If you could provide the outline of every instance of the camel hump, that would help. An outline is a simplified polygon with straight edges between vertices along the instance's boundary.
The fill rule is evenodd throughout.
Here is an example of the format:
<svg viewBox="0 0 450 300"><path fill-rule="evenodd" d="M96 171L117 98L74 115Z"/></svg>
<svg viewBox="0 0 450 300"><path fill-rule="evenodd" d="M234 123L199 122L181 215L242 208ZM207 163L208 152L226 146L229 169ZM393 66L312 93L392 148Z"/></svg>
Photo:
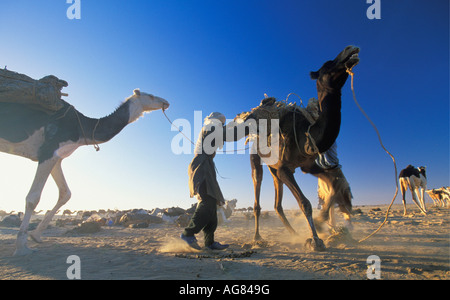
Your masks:
<svg viewBox="0 0 450 300"><path fill-rule="evenodd" d="M399 173L399 178L403 178L410 177L413 175L417 177L420 177L420 173L418 169L411 165L408 165L405 169L401 170L400 175Z"/></svg>
<svg viewBox="0 0 450 300"><path fill-rule="evenodd" d="M36 80L26 75L7 70L0 69L0 102L4 102L21 104L40 107L45 110L56 111L64 107L64 103L61 98L62 94L61 90L69 84L65 81L60 79L53 75L46 76L39 80Z"/></svg>

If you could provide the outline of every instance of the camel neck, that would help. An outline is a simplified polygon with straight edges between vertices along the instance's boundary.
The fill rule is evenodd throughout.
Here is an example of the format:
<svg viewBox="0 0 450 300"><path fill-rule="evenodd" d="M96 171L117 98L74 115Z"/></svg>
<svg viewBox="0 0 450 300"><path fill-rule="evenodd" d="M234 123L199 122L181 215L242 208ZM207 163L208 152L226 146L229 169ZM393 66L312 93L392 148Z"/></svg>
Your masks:
<svg viewBox="0 0 450 300"><path fill-rule="evenodd" d="M320 153L324 152L330 148L337 138L340 130L341 120L341 91L336 91L330 92L326 91L326 92L319 93L319 97L320 111L319 117L316 122L311 128L310 132L312 136L315 140Z"/></svg>
<svg viewBox="0 0 450 300"><path fill-rule="evenodd" d="M123 128L130 123L130 102L126 101L118 108L111 114L105 117L98 119L89 119L87 123L88 128L84 129L88 140L92 142L92 144L96 143L99 144L104 143L110 140L123 130Z"/></svg>

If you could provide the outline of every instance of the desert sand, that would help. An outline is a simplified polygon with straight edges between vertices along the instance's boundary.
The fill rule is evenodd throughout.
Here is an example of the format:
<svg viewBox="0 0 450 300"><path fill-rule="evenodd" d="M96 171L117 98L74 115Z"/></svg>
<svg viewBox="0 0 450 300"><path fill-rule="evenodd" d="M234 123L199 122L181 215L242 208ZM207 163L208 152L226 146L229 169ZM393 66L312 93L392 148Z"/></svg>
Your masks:
<svg viewBox="0 0 450 300"><path fill-rule="evenodd" d="M215 240L232 245L225 251L193 251L178 238L182 229L173 224L152 224L147 228L138 229L115 226L103 226L100 232L92 234L66 234L71 226L57 227L54 223L44 234L44 243L38 244L30 241L28 245L38 251L25 257L12 257L17 229L0 227L0 279L67 279L66 271L71 266L66 261L69 256L76 255L80 258L81 279L123 280L128 279L163 280L272 280L341 279L367 280L367 257L377 255L380 259L381 279L395 280L400 279L450 280L449 210L444 208L433 208L430 203L428 216L421 215L415 206L409 205L408 216L403 216L403 208L398 204L393 206L387 224L375 235L365 242L360 243L347 239L330 246L325 252L309 252L302 246L309 235L304 216L297 209L285 212L298 233L297 237L290 235L274 212L269 212L261 223L261 234L265 240L258 244L252 244L254 222L242 212L235 213L227 224L218 227ZM352 237L356 241L373 232L384 218L388 205L354 207L363 213L354 215ZM319 235L325 241L329 235L327 230ZM199 244L204 238L198 234Z"/></svg>

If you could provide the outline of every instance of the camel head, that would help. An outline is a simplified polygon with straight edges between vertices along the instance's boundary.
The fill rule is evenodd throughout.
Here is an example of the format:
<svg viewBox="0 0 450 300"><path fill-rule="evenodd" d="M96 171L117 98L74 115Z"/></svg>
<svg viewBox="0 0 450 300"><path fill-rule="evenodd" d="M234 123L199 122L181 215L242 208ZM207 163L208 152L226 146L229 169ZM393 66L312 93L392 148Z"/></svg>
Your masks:
<svg viewBox="0 0 450 300"><path fill-rule="evenodd" d="M424 166L420 166L422 167L416 168L418 169L420 174L422 174L426 179L426 167Z"/></svg>
<svg viewBox="0 0 450 300"><path fill-rule="evenodd" d="M128 98L128 100L132 101L141 105L143 113L144 112L148 112L161 109L165 110L170 106L169 102L162 98L146 93L142 92L138 89L135 89L133 95Z"/></svg>
<svg viewBox="0 0 450 300"><path fill-rule="evenodd" d="M319 90L324 90L328 91L333 90L339 90L343 87L348 77L347 69L351 69L359 63L359 59L358 54L361 50L357 47L353 46L347 46L334 60L326 62L318 71L310 73L311 78L317 81L317 85Z"/></svg>

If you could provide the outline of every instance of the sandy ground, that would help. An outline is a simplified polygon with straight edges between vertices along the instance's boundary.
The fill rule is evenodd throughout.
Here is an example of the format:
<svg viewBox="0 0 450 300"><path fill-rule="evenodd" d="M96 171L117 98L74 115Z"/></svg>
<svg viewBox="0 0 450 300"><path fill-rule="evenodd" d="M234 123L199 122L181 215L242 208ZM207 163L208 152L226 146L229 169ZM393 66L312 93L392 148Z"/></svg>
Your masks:
<svg viewBox="0 0 450 300"><path fill-rule="evenodd" d="M368 257L375 254L381 259L380 268L382 279L421 279L450 280L449 210L430 207L428 216L421 215L415 207L410 204L408 216L404 216L401 205L394 205L389 221L380 232L365 242L360 244L349 241L329 247L326 252L309 252L302 247L309 234L303 215L298 211L286 211L288 217L299 236L292 236L287 232L274 212L270 212L268 217L262 220L261 233L266 242L252 246L254 220L248 220L242 213L233 215L230 223L220 226L216 233L216 241L232 244L228 250L221 252L206 251L195 252L188 249L178 237L183 230L171 224L152 224L149 228L137 229L118 227L103 227L99 233L90 234L66 235L70 227L61 228L53 225L44 234L44 243L38 244L30 241L28 245L38 250L31 255L23 257L12 257L17 229L0 228L0 279L67 279L67 270L71 265L66 262L69 256L76 255L81 259L81 279L155 279L184 280L190 279L240 280L367 279ZM363 213L354 216L352 237L357 241L375 230L384 218L387 206L360 206ZM325 241L329 233L319 234ZM204 240L199 233L199 243ZM380 207L381 211L373 210Z"/></svg>

